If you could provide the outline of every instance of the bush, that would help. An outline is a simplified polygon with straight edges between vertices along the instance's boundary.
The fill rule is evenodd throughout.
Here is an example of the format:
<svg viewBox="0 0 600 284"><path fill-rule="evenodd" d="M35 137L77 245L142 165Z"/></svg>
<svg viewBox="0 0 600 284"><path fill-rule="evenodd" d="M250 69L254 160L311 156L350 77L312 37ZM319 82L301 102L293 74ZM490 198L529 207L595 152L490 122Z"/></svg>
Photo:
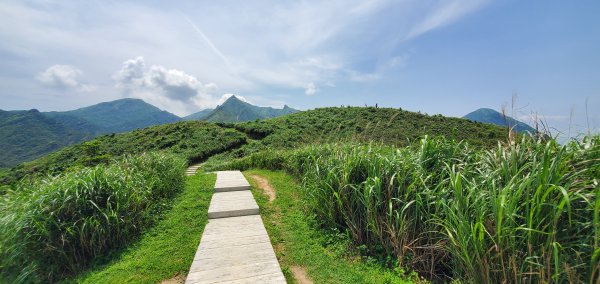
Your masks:
<svg viewBox="0 0 600 284"><path fill-rule="evenodd" d="M150 226L167 204L167 200L183 189L185 179L184 174L185 160L174 155L161 153L148 153L135 156L129 156L108 165L100 165L90 168L84 168L64 173L55 177L50 177L20 184L17 189L4 195L1 204L4 209L0 216L0 259L1 277L7 281L16 282L53 282L64 277L72 275L90 265L94 259L124 245L139 236L142 231Z"/></svg>
<svg viewBox="0 0 600 284"><path fill-rule="evenodd" d="M595 283L600 279L600 135L562 145L553 140L547 141L524 137L517 143L500 144L494 149L482 149L442 138L431 139L426 137L418 143L405 148L350 144L317 146L285 153L260 153L220 166L245 168L256 167L285 169L303 180L303 198L310 214L314 214L322 227L340 229L348 232L356 246L365 248L366 253L385 259L396 259L387 263L391 266L408 267L429 279L444 280L455 279L478 283L558 282Z"/></svg>

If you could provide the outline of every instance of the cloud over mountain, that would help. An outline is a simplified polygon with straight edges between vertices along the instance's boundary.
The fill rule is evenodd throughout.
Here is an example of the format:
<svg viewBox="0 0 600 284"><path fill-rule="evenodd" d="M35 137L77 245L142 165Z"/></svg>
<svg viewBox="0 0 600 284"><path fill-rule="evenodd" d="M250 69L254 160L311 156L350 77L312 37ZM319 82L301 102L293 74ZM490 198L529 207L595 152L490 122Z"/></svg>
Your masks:
<svg viewBox="0 0 600 284"><path fill-rule="evenodd" d="M147 67L142 56L125 61L120 69L113 77L116 82L117 87L122 89L128 95L143 98L159 105L170 109L174 108L176 113L185 113L187 108L191 110L199 107L203 107L212 106L216 100L212 94L218 89L217 84L211 83L203 84L194 76L180 70L174 69L169 69L160 65L154 65Z"/></svg>

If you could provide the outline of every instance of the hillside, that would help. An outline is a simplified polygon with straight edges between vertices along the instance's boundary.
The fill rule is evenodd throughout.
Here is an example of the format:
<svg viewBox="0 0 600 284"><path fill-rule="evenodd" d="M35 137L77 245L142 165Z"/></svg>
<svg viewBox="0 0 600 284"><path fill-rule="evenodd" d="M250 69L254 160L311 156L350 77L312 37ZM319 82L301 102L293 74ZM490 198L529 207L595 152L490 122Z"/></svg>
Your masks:
<svg viewBox="0 0 600 284"><path fill-rule="evenodd" d="M497 126L437 115L431 116L399 109L383 108L343 107L345 108L324 108L300 112L277 118L239 123L223 123L215 124L197 121L190 121L151 127L121 134L101 136L91 141L66 148L34 161L22 164L10 170L4 177L0 177L0 184L10 183L28 174L36 172L59 172L73 165L93 165L124 154L133 154L153 150L163 150L183 154L190 162L203 160L217 154L213 160L244 156L264 149L281 149L292 148L307 144L348 141L381 143L390 145L405 146L415 142L425 135L446 137L467 142L478 147L492 147L506 137L505 129Z"/></svg>
<svg viewBox="0 0 600 284"><path fill-rule="evenodd" d="M293 147L299 144L348 141L371 142L379 142L385 144L404 146L421 138L423 135L453 137L458 140L465 140L474 145L481 146L492 146L506 137L505 130L499 127L458 118L445 117L441 115L429 115L392 108L356 107L330 107L300 112L285 116L267 120L255 121L233 124L233 127L257 139L261 139L261 144L265 146L284 147Z"/></svg>
<svg viewBox="0 0 600 284"><path fill-rule="evenodd" d="M126 98L108 102L105 102L90 106L70 111L60 112L49 112L48 115L66 124L72 123L72 119L82 119L94 125L100 134L124 132L153 125L157 125L179 121L179 117L166 111L163 111L152 105L147 103L140 99Z"/></svg>
<svg viewBox="0 0 600 284"><path fill-rule="evenodd" d="M509 116L505 116L501 113L489 108L481 108L464 116L463 118L479 122L493 124L501 126L510 127L517 133L538 133L535 129L527 124L517 120Z"/></svg>
<svg viewBox="0 0 600 284"><path fill-rule="evenodd" d="M103 135L90 141L70 146L30 162L23 163L11 169L0 176L0 184L10 184L27 175L34 174L59 173L73 167L90 166L108 162L112 159L128 154L137 154L150 151L166 151L180 155L190 162L202 160L210 156L236 147L247 142L244 134L232 129L223 128L213 124L197 121L189 121L155 126L126 133Z"/></svg>
<svg viewBox="0 0 600 284"><path fill-rule="evenodd" d="M215 110L213 109L205 109L200 111L189 115L182 118L182 120L202 120L212 113Z"/></svg>
<svg viewBox="0 0 600 284"><path fill-rule="evenodd" d="M90 137L89 135L43 114L33 109L28 111L6 111L0 110L0 150L0 167L6 167L13 166L23 161L32 160L50 152L83 140Z"/></svg>
<svg viewBox="0 0 600 284"><path fill-rule="evenodd" d="M258 119L272 118L298 112L298 110L285 106L281 109L277 109L270 107L265 107L255 106L246 102L242 101L235 96L232 96L215 109L202 120L213 122L237 122L250 121Z"/></svg>
<svg viewBox="0 0 600 284"><path fill-rule="evenodd" d="M36 110L24 111L3 111L0 115L0 145L2 149L0 167L9 167L25 161L30 161L43 155L72 144L88 140L102 134L125 132L140 128L179 121L180 118L170 113L161 110L139 99L121 99L116 101L106 102L70 111L58 112L40 112Z"/></svg>

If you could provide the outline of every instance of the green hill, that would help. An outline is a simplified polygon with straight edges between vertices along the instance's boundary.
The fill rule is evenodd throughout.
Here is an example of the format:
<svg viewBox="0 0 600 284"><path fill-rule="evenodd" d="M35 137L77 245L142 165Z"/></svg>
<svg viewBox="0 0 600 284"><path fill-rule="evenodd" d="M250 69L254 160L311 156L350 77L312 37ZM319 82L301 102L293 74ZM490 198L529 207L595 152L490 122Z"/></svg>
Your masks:
<svg viewBox="0 0 600 284"><path fill-rule="evenodd" d="M265 107L255 106L246 102L242 101L235 96L232 96L215 109L202 120L213 122L235 122L250 121L258 119L272 118L298 112L298 110L285 106L281 109L277 109L270 107Z"/></svg>
<svg viewBox="0 0 600 284"><path fill-rule="evenodd" d="M71 127L41 113L37 110L33 109L28 111L6 111L0 110L0 150L0 167L6 167L13 166L23 161L32 160L48 153L91 137L87 133L79 131L75 128Z"/></svg>
<svg viewBox="0 0 600 284"><path fill-rule="evenodd" d="M163 111L152 105L147 103L140 99L126 98L108 102L105 102L90 106L70 111L60 112L49 112L48 115L66 124L71 124L79 119L82 119L95 126L97 132L102 134L111 133L127 132L139 128L143 128L149 126L175 122L180 120L179 117L166 111Z"/></svg>
<svg viewBox="0 0 600 284"><path fill-rule="evenodd" d="M419 139L424 135L439 136L464 140L477 147L490 147L506 137L505 128L458 118L450 118L439 115L431 116L399 109L381 108L346 107L344 108L324 108L300 112L271 119L237 123L212 123L192 121L150 127L126 133L101 136L91 141L66 148L31 162L24 163L8 171L0 179L1 184L11 183L31 173L60 172L71 166L85 166L104 162L113 157L153 150L164 150L184 155L191 162L203 160L217 154L213 160L244 156L261 150L292 148L307 144L344 141L373 142L401 146L405 146Z"/></svg>
<svg viewBox="0 0 600 284"><path fill-rule="evenodd" d="M70 111L58 112L40 112L36 110L24 111L3 111L0 115L0 146L2 146L2 153L0 153L0 167L9 167L25 161L29 161L48 153L72 144L88 140L102 134L124 132L153 125L164 124L179 121L180 118L170 113L159 109L139 99L121 99L116 101L106 102Z"/></svg>
<svg viewBox="0 0 600 284"><path fill-rule="evenodd" d="M493 124L501 126L510 127L517 133L538 133L535 129L527 124L517 120L509 116L506 116L492 109L486 108L481 108L464 116L463 118L468 119L474 121L486 123Z"/></svg>
<svg viewBox="0 0 600 284"><path fill-rule="evenodd" d="M103 135L90 141L70 146L30 162L26 162L12 168L0 176L0 184L10 184L28 175L37 174L59 173L74 167L90 166L108 162L113 158L117 158L127 154L137 154L150 151L166 151L181 155L190 162L200 161L210 156L239 146L246 143L246 135L235 130L221 127L213 124L197 121L189 121L155 126L126 133Z"/></svg>

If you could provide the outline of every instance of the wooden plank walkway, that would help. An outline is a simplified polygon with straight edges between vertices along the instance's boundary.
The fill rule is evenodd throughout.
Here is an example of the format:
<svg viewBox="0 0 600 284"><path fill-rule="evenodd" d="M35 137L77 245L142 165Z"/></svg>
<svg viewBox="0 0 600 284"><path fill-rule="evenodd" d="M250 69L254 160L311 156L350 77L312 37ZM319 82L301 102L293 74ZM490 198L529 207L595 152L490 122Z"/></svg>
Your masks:
<svg viewBox="0 0 600 284"><path fill-rule="evenodd" d="M217 179L213 196L209 208L209 221L204 230L201 240L185 283L286 283L285 279L275 255L270 240L259 213L258 207L250 191L250 185L240 171L222 171L217 173Z"/></svg>

